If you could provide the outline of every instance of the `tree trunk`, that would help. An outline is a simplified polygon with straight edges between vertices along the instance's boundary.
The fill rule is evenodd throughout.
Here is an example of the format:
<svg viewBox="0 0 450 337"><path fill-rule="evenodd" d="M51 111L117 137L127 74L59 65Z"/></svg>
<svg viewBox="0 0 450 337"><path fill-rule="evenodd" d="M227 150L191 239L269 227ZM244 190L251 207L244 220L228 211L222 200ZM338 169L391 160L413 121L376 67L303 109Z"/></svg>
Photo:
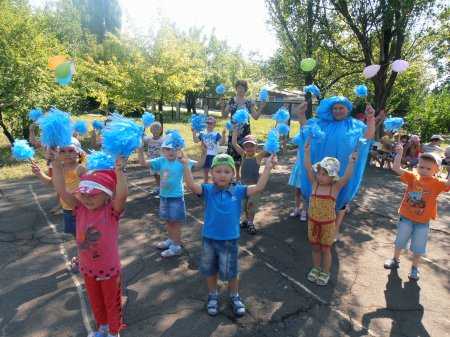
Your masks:
<svg viewBox="0 0 450 337"><path fill-rule="evenodd" d="M9 131L7 127L4 123L2 113L0 110L0 125L2 128L4 134L10 143L12 145L14 142L14 138L12 134Z"/></svg>
<svg viewBox="0 0 450 337"><path fill-rule="evenodd" d="M158 102L158 111L161 112L163 111L163 101L161 98Z"/></svg>

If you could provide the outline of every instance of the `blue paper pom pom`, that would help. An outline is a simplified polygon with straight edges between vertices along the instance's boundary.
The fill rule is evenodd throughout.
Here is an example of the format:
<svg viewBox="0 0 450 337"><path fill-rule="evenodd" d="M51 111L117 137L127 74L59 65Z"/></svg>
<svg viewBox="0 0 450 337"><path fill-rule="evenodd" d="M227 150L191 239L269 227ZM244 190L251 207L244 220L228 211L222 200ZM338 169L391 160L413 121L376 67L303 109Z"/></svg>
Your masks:
<svg viewBox="0 0 450 337"><path fill-rule="evenodd" d="M103 129L104 125L104 123L100 121L96 120L95 119L92 123L92 125L95 130L99 130Z"/></svg>
<svg viewBox="0 0 450 337"><path fill-rule="evenodd" d="M233 123L231 121L227 121L226 125L226 129L230 131L233 130Z"/></svg>
<svg viewBox="0 0 450 337"><path fill-rule="evenodd" d="M363 85L357 85L354 90L355 94L359 97L367 97L368 95L368 90L367 86Z"/></svg>
<svg viewBox="0 0 450 337"><path fill-rule="evenodd" d="M74 132L78 133L78 134L83 136L87 134L88 132L88 126L86 121L81 120L77 120L74 124Z"/></svg>
<svg viewBox="0 0 450 337"><path fill-rule="evenodd" d="M191 125L192 129L196 132L200 132L206 129L207 125L206 124L206 117L205 115L195 114L191 117Z"/></svg>
<svg viewBox="0 0 450 337"><path fill-rule="evenodd" d="M264 151L270 154L275 154L279 151L280 147L279 136L277 131L273 129L268 133L266 141L264 145Z"/></svg>
<svg viewBox="0 0 450 337"><path fill-rule="evenodd" d="M72 134L73 130L72 125L69 114L56 108L51 108L48 113L39 118L38 123L40 127L41 131L41 142L44 146L49 147L65 147L70 145L72 140Z"/></svg>
<svg viewBox="0 0 450 337"><path fill-rule="evenodd" d="M305 137L306 138L310 138L318 140L319 142L324 139L325 139L325 133L320 127L315 120L310 120L306 125L301 128L301 131Z"/></svg>
<svg viewBox="0 0 450 337"><path fill-rule="evenodd" d="M112 156L102 151L91 151L91 152L87 157L87 161L86 166L88 171L103 170L107 170L114 169L115 165L115 162Z"/></svg>
<svg viewBox="0 0 450 337"><path fill-rule="evenodd" d="M279 123L287 123L290 117L290 113L289 112L285 107L281 107L271 117Z"/></svg>
<svg viewBox="0 0 450 337"><path fill-rule="evenodd" d="M29 160L33 158L35 153L34 149L28 144L27 140L15 140L12 147L12 155L14 159L22 161Z"/></svg>
<svg viewBox="0 0 450 337"><path fill-rule="evenodd" d="M320 98L321 93L319 88L316 85L312 84L304 87L304 91L305 93L309 93L317 97L318 98Z"/></svg>
<svg viewBox="0 0 450 337"><path fill-rule="evenodd" d="M302 137L301 133L298 133L292 138L291 143L296 145L299 146L302 144Z"/></svg>
<svg viewBox="0 0 450 337"><path fill-rule="evenodd" d="M384 127L385 131L392 132L394 132L400 129L404 124L404 119L399 117L392 117L384 120Z"/></svg>
<svg viewBox="0 0 450 337"><path fill-rule="evenodd" d="M34 122L36 122L43 114L43 110L40 108L36 108L29 111L29 119Z"/></svg>
<svg viewBox="0 0 450 337"><path fill-rule="evenodd" d="M289 134L290 128L287 124L281 123L277 126L277 131L280 135L285 136Z"/></svg>
<svg viewBox="0 0 450 337"><path fill-rule="evenodd" d="M144 132L144 128L133 121L119 114L115 113L111 115L111 120L106 127L103 128L102 133L103 138L102 149L116 160L118 156L129 157L131 153L142 145L142 137Z"/></svg>
<svg viewBox="0 0 450 337"><path fill-rule="evenodd" d="M263 88L263 89L260 90L259 95L259 100L263 102L264 102L268 101L269 97L269 93L268 90Z"/></svg>
<svg viewBox="0 0 450 337"><path fill-rule="evenodd" d="M149 127L150 125L154 123L155 119L155 117L152 113L145 111L142 116L142 120L145 128Z"/></svg>
<svg viewBox="0 0 450 337"><path fill-rule="evenodd" d="M225 86L223 84L219 84L216 88L215 90L218 95L223 95L225 92Z"/></svg>
<svg viewBox="0 0 450 337"><path fill-rule="evenodd" d="M248 124L249 120L249 113L247 109L246 108L242 108L240 109L239 109L234 113L232 117L232 121L238 124Z"/></svg>
<svg viewBox="0 0 450 337"><path fill-rule="evenodd" d="M185 142L178 130L169 130L166 132L166 136L162 144L162 147L167 147L179 150L185 147Z"/></svg>

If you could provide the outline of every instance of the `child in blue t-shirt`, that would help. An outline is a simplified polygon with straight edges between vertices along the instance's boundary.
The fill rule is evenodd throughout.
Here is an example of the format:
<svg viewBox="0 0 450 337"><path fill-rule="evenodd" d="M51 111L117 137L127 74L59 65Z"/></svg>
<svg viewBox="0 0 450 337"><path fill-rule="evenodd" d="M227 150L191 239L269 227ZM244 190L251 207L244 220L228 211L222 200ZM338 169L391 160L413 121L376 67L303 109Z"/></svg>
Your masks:
<svg viewBox="0 0 450 337"><path fill-rule="evenodd" d="M181 150L184 144L180 144L172 141L172 134L167 134L164 139L161 146L161 156L147 161L144 159L143 149L139 149L139 161L142 166L149 165L151 173L159 173L160 177L160 188L159 192L160 202L160 218L166 222L166 227L168 234L168 238L156 244L156 248L161 249L161 256L165 258L180 255L182 251L181 240L181 225L185 222L186 212L184 196L183 175L183 164L179 159ZM203 147L202 157L199 162L190 160L188 164L189 168L201 168L205 160L206 152Z"/></svg>
<svg viewBox="0 0 450 337"><path fill-rule="evenodd" d="M227 154L219 154L214 157L212 164L212 177L213 183L198 184L194 182L190 168L190 160L183 156L184 174L186 185L196 194L203 198L205 203L205 210L203 230L202 256L200 270L207 279L208 291L207 313L213 317L219 313L219 297L217 287L218 277L228 282L228 286L231 303L235 316L239 317L245 315L245 307L238 293L238 240L240 236L240 221L241 205L244 198L253 196L263 191L268 181L271 170L276 163L276 157L271 156L266 163L264 171L259 178L256 185L231 184L235 174L235 164L233 158Z"/></svg>

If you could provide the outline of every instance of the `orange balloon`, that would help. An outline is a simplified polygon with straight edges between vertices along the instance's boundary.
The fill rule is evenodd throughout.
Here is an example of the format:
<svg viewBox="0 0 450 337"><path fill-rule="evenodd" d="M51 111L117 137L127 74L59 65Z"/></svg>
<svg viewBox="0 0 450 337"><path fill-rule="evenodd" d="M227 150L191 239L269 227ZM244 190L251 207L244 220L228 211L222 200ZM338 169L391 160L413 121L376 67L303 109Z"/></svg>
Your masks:
<svg viewBox="0 0 450 337"><path fill-rule="evenodd" d="M50 57L48 60L48 64L49 68L53 70L56 69L57 66L63 63L67 60L65 56L61 55L57 55L57 56Z"/></svg>

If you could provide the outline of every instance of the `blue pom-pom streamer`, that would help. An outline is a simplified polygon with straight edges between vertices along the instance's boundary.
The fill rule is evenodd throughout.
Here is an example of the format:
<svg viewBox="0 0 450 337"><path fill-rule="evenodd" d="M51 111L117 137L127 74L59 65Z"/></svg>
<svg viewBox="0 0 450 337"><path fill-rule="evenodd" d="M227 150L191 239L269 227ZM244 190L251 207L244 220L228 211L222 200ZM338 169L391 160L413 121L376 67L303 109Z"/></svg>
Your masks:
<svg viewBox="0 0 450 337"><path fill-rule="evenodd" d="M317 97L318 98L320 98L321 94L320 90L316 85L312 84L304 87L304 91L305 93L309 93Z"/></svg>
<svg viewBox="0 0 450 337"><path fill-rule="evenodd" d="M12 147L12 155L14 159L21 161L29 160L33 158L35 153L34 149L30 146L27 140L15 140Z"/></svg>
<svg viewBox="0 0 450 337"><path fill-rule="evenodd" d="M38 123L40 127L41 131L41 142L44 146L49 147L66 147L70 145L72 140L72 134L73 130L72 125L69 114L56 108L51 108L48 113L39 118Z"/></svg>
<svg viewBox="0 0 450 337"><path fill-rule="evenodd" d="M215 90L218 95L223 95L225 92L225 86L222 84L218 84L220 85L216 86Z"/></svg>
<svg viewBox="0 0 450 337"><path fill-rule="evenodd" d="M28 115L30 120L34 122L36 122L43 114L43 110L40 108L36 108L31 110L30 110Z"/></svg>
<svg viewBox="0 0 450 337"><path fill-rule="evenodd" d="M359 97L367 97L368 95L368 90L367 86L363 85L357 85L354 90L355 94Z"/></svg>
<svg viewBox="0 0 450 337"><path fill-rule="evenodd" d="M142 120L145 128L149 127L149 126L155 122L155 117L152 113L145 111L142 116Z"/></svg>
<svg viewBox="0 0 450 337"><path fill-rule="evenodd" d="M278 132L273 129L268 133L266 141L264 145L264 151L270 154L276 154L280 149L280 145Z"/></svg>
<svg viewBox="0 0 450 337"><path fill-rule="evenodd" d="M78 134L83 136L87 134L88 132L88 126L86 121L81 120L77 120L74 124L74 132L78 133Z"/></svg>
<svg viewBox="0 0 450 337"><path fill-rule="evenodd" d="M284 107L281 107L271 117L279 123L287 123L290 117L289 111Z"/></svg>
<svg viewBox="0 0 450 337"><path fill-rule="evenodd" d="M99 130L103 129L104 125L104 123L100 121L96 120L95 119L92 123L92 125L95 130Z"/></svg>
<svg viewBox="0 0 450 337"><path fill-rule="evenodd" d="M249 120L249 116L250 116L248 111L246 108L243 108L239 109L234 113L232 117L232 121L238 124L248 124Z"/></svg>
<svg viewBox="0 0 450 337"><path fill-rule="evenodd" d="M404 124L404 119L399 117L392 117L384 120L384 127L385 131L392 132L394 132L400 129Z"/></svg>
<svg viewBox="0 0 450 337"><path fill-rule="evenodd" d="M226 125L226 129L230 131L233 130L233 123L231 121L227 121Z"/></svg>
<svg viewBox="0 0 450 337"><path fill-rule="evenodd" d="M115 163L115 162L112 156L102 151L91 151L91 152L87 157L87 161L86 166L88 170L88 171L103 170L107 170L114 169Z"/></svg>
<svg viewBox="0 0 450 337"><path fill-rule="evenodd" d="M285 136L289 134L290 128L287 124L281 123L277 126L277 131L280 135Z"/></svg>
<svg viewBox="0 0 450 337"><path fill-rule="evenodd" d="M292 138L291 143L296 145L299 146L302 144L302 137L301 133L298 133Z"/></svg>
<svg viewBox="0 0 450 337"><path fill-rule="evenodd" d="M120 156L129 157L131 153L142 145L142 137L144 132L144 128L133 121L115 112L111 117L111 121L102 131L103 140L102 147L103 151L109 154L115 159Z"/></svg>
<svg viewBox="0 0 450 337"><path fill-rule="evenodd" d="M191 123L192 129L196 132L200 132L206 129L207 125L206 124L206 116L204 115L196 114L198 115L193 115L191 118Z"/></svg>
<svg viewBox="0 0 450 337"><path fill-rule="evenodd" d="M311 121L306 124L306 125L302 127L301 132L304 134L305 138L310 138L318 140L319 142L325 139L325 133L320 127L317 123L311 120Z"/></svg>
<svg viewBox="0 0 450 337"><path fill-rule="evenodd" d="M269 98L269 94L268 90L263 88L263 89L260 90L259 95L259 100L263 102L267 102Z"/></svg>
<svg viewBox="0 0 450 337"><path fill-rule="evenodd" d="M185 147L185 142L178 130L168 130L166 133L166 137L163 142L162 147L166 145L170 145L172 148L177 150L182 149Z"/></svg>

